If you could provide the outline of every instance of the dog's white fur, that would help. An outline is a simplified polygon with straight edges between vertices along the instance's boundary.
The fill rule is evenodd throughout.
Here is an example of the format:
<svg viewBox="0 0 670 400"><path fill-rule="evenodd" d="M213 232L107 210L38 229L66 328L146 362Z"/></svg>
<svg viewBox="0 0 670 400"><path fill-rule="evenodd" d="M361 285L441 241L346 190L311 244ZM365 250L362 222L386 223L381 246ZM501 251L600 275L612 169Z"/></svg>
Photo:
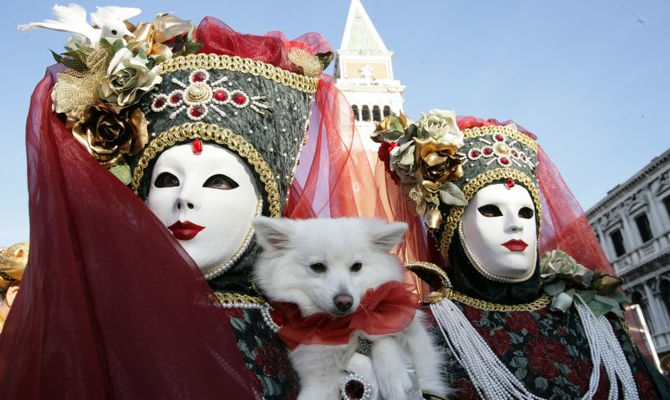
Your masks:
<svg viewBox="0 0 670 400"><path fill-rule="evenodd" d="M392 247L400 241L407 228L405 223L385 223L380 220L347 218L299 220L260 218L253 221L258 243L264 248L255 266L255 282L272 301L296 303L304 317L321 312L337 315L349 314L358 308L361 298L369 288L377 288L388 281L403 280L402 268L395 257L388 254ZM408 361L414 365L420 390L445 397L449 391L441 376L441 356L423 325L423 313L418 311L412 323L402 331L392 335L368 337L373 343L371 353L374 387L385 400L408 399L413 385L412 376L406 366ZM348 345L299 345L289 355L301 382L300 400L339 399L339 385L344 376L344 371L352 367L351 362L357 346L359 333L354 332ZM354 299L351 309L344 313L335 306L334 297L344 294L349 295ZM325 272L315 272L309 265L320 263L326 266ZM354 369L366 369L365 363L354 357ZM362 263L362 268L357 272L350 270L353 263Z"/></svg>

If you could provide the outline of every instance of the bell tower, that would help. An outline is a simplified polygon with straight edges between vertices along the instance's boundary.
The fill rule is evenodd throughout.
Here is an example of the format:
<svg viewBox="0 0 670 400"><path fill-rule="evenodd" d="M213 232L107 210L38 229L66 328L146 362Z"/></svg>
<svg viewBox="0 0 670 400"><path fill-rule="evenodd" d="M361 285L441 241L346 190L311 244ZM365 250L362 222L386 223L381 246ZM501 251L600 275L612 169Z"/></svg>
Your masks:
<svg viewBox="0 0 670 400"><path fill-rule="evenodd" d="M392 112L397 114L402 111L404 86L399 81L394 79L392 63L393 52L388 50L382 39L364 8L360 0L351 0L340 48L336 51L335 62L335 74L337 88L341 90L350 104L355 117L355 124L358 132L367 150L376 152L379 146L368 137L373 131L376 123Z"/></svg>

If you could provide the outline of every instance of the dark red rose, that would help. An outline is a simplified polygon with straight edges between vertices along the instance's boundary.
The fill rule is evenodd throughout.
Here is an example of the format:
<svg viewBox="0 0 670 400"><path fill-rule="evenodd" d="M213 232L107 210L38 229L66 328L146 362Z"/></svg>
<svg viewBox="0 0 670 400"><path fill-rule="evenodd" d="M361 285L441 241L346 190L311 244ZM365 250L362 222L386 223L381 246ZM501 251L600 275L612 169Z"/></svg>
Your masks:
<svg viewBox="0 0 670 400"><path fill-rule="evenodd" d="M504 329L500 329L493 331L489 328L485 327L480 329L480 334L489 345L496 355L500 356L502 355L511 349L511 344L509 335Z"/></svg>
<svg viewBox="0 0 670 400"><path fill-rule="evenodd" d="M538 333L539 327L535 320L531 314L527 312L515 312L507 315L505 322L506 327L513 332L520 332L525 328L529 334L534 335Z"/></svg>
<svg viewBox="0 0 670 400"><path fill-rule="evenodd" d="M566 328L559 328L557 332L557 335L561 337L564 337L568 335L568 332Z"/></svg>
<svg viewBox="0 0 670 400"><path fill-rule="evenodd" d="M483 315L483 311L479 309L469 306L465 306L464 309L464 314L469 321L474 324L477 325L479 324L481 320Z"/></svg>
<svg viewBox="0 0 670 400"><path fill-rule="evenodd" d="M559 375L559 371L555 364L569 364L569 358L563 345L551 339L543 337L534 337L528 341L524 349L524 353L528 357L531 370L536 374L545 378L550 379Z"/></svg>
<svg viewBox="0 0 670 400"><path fill-rule="evenodd" d="M589 360L585 360L580 358L572 359L571 370L567 377L569 381L579 388L581 395L585 394L588 389L593 366L592 362Z"/></svg>

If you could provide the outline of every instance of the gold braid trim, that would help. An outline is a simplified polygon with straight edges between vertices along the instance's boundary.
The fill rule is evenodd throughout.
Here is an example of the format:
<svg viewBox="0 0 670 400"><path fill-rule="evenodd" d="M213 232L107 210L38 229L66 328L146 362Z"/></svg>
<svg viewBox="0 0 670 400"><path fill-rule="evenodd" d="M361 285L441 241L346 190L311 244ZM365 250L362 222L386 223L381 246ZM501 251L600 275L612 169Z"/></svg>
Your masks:
<svg viewBox="0 0 670 400"><path fill-rule="evenodd" d="M214 124L210 124L202 122L195 122L175 126L161 133L145 147L134 171L131 185L132 191L137 192L145 171L151 161L163 151L168 148L185 141L198 138L204 141L217 143L224 146L246 160L259 176L267 193L267 198L270 216L278 219L281 215L281 205L278 185L274 174L267 163L253 145L240 136L227 129Z"/></svg>
<svg viewBox="0 0 670 400"><path fill-rule="evenodd" d="M538 188L534 180L521 171L516 169L508 168L495 168L497 169L487 170L469 181L463 188L463 192L468 203L481 188L498 180L511 178L524 184L530 193L536 208L536 217L539 225L537 236L540 236L541 230L542 210ZM440 245L440 251L445 260L454 234L456 230L464 212L464 207L457 206L453 206L450 211L444 224L445 226Z"/></svg>
<svg viewBox="0 0 670 400"><path fill-rule="evenodd" d="M253 296L236 293L226 292L213 292L222 305L227 305L250 304L264 306L266 303L262 298Z"/></svg>
<svg viewBox="0 0 670 400"><path fill-rule="evenodd" d="M405 268L413 272L422 271L426 271L438 277L442 285L439 289L446 287L450 287L451 285L449 278L445 271L435 264L429 262L417 261L406 263Z"/></svg>
<svg viewBox="0 0 670 400"><path fill-rule="evenodd" d="M449 299L481 310L490 311L508 312L525 311L534 311L539 310L549 305L551 301L551 297L545 294L544 294L533 302L529 303L514 305L509 305L493 303L473 298L448 288L444 288L438 292ZM435 298L432 302L436 302L442 299Z"/></svg>
<svg viewBox="0 0 670 400"><path fill-rule="evenodd" d="M511 125L505 126L485 126L469 128L463 131L465 138L476 138L482 136L490 136L499 133L521 143L532 150L537 154L538 146L536 141L527 135L520 132Z"/></svg>
<svg viewBox="0 0 670 400"><path fill-rule="evenodd" d="M285 70L263 62L237 56L233 56L212 54L191 54L191 55L175 57L168 60L160 64L161 69L160 74L182 70L202 69L211 70L223 70L236 71L266 78L280 84L308 94L312 94L316 92L319 81L319 76L311 77L298 74Z"/></svg>

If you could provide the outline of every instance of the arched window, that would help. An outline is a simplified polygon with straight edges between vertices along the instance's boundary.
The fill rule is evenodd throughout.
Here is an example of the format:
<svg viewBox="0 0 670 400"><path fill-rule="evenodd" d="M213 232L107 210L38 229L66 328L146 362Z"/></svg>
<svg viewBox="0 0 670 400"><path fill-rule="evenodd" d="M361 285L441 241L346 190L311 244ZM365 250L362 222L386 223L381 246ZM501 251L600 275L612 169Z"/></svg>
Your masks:
<svg viewBox="0 0 670 400"><path fill-rule="evenodd" d="M391 113L390 107L387 105L388 106L384 106L383 111L383 115L384 117L388 117Z"/></svg>
<svg viewBox="0 0 670 400"><path fill-rule="evenodd" d="M363 105L362 108L361 119L364 121L370 121L370 111L368 106L367 105Z"/></svg>
<svg viewBox="0 0 670 400"><path fill-rule="evenodd" d="M373 120L376 121L381 121L381 117L380 108L378 105L374 105L376 106L373 106Z"/></svg>
<svg viewBox="0 0 670 400"><path fill-rule="evenodd" d="M352 111L354 115L354 117L356 121L360 120L360 117L358 107L357 105L352 105Z"/></svg>

